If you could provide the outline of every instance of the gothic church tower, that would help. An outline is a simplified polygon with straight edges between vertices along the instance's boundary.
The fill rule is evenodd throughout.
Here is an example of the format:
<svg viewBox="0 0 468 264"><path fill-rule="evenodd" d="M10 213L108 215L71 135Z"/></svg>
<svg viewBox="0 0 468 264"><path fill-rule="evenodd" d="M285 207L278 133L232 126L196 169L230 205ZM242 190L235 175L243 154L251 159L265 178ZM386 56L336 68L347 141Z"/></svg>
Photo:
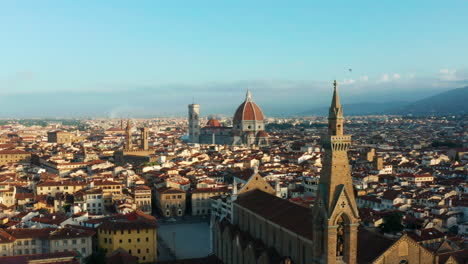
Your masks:
<svg viewBox="0 0 468 264"><path fill-rule="evenodd" d="M325 150L323 158L323 166L315 204L313 210L314 243L318 243L313 254L318 263L342 263L355 264L357 251L357 232L359 216L354 196L352 181L347 152L351 144L351 136L343 134L343 125L344 121L343 112L340 102L337 87L337 83L335 79L334 84L334 92L332 102L329 111L328 124L329 122L328 135L322 137L322 145Z"/></svg>

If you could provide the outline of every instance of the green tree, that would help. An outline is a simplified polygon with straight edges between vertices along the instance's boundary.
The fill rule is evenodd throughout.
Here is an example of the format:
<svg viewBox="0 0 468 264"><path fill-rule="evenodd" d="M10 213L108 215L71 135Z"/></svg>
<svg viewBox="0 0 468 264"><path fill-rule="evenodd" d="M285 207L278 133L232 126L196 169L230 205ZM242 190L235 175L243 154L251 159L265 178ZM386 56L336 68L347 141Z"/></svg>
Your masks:
<svg viewBox="0 0 468 264"><path fill-rule="evenodd" d="M90 256L85 259L85 264L106 264L106 250L102 248L97 249L99 250L93 252Z"/></svg>
<svg viewBox="0 0 468 264"><path fill-rule="evenodd" d="M455 225L449 228L449 232L454 234L458 234L459 229L458 225Z"/></svg>
<svg viewBox="0 0 468 264"><path fill-rule="evenodd" d="M389 233L394 233L402 231L404 227L402 224L402 213L398 212L393 212L383 217L385 218L383 218L384 223L379 226L382 232Z"/></svg>
<svg viewBox="0 0 468 264"><path fill-rule="evenodd" d="M37 211L41 214L49 214L49 210L45 209L46 208L42 208Z"/></svg>

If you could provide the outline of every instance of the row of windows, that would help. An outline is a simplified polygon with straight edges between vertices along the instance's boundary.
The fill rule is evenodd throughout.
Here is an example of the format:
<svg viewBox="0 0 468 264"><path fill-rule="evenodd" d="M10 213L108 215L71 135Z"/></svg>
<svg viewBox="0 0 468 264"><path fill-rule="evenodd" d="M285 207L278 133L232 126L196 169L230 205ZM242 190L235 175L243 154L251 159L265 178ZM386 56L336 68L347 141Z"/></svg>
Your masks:
<svg viewBox="0 0 468 264"><path fill-rule="evenodd" d="M64 190L68 190L69 188L69 186L58 186L57 185L56 190L60 190L60 187L63 187ZM43 191L45 187L40 187L39 189L42 191L42 189ZM51 190L51 187L47 187L47 190ZM74 188L73 186L72 188Z"/></svg>
<svg viewBox="0 0 468 264"><path fill-rule="evenodd" d="M195 214L199 215L201 212L201 214L205 214L205 209L201 209L203 210L197 210L197 213ZM207 209L206 212L209 214L211 211L211 209Z"/></svg>
<svg viewBox="0 0 468 264"><path fill-rule="evenodd" d="M25 154L11 154L9 155L0 155L0 158L23 158L29 156Z"/></svg>
<svg viewBox="0 0 468 264"><path fill-rule="evenodd" d="M165 200L168 200L172 198L173 199L181 199L182 197L182 195L175 195L169 196L171 195L166 195L165 198Z"/></svg>
<svg viewBox="0 0 468 264"><path fill-rule="evenodd" d="M86 238L85 240L84 238L79 241L77 239L73 239L71 240L71 244L74 245L78 244L80 241L82 245L83 244L87 243L86 242ZM68 245L68 241L70 240L62 240L62 244L64 245ZM59 246L60 242L60 240L56 240L58 241L55 241L55 246Z"/></svg>
<svg viewBox="0 0 468 264"><path fill-rule="evenodd" d="M31 251L28 249L24 249L24 253L25 255L30 254L35 254L37 253L36 249L32 249ZM23 250L19 249L17 251L16 249L14 254L17 255L21 255L23 254Z"/></svg>
<svg viewBox="0 0 468 264"><path fill-rule="evenodd" d="M109 235L113 233L115 235L117 234L117 230L113 230L113 232L110 230L102 230L101 228L100 233L103 234L109 234ZM149 229L142 229L141 232L149 233ZM140 229L136 229L136 233L140 234ZM132 233L132 230L127 230L129 235L130 234ZM124 231L126 230L120 230L121 234L124 234Z"/></svg>
<svg viewBox="0 0 468 264"><path fill-rule="evenodd" d="M21 246L21 245L25 245L25 246L29 245L29 242L31 242L31 245L36 245L36 240L30 240L32 241L27 240L25 241L17 241L16 245Z"/></svg>
<svg viewBox="0 0 468 264"><path fill-rule="evenodd" d="M180 209L182 207L181 203L178 203L177 205ZM166 204L166 208L170 208L170 204Z"/></svg>
<svg viewBox="0 0 468 264"><path fill-rule="evenodd" d="M182 210L179 209L177 212L177 216L182 216ZM166 210L166 217L169 217L171 215L169 210Z"/></svg>
<svg viewBox="0 0 468 264"><path fill-rule="evenodd" d="M112 244L112 238L104 238L104 243L107 243ZM138 238L137 237L136 242L140 242L141 240L142 239ZM149 242L149 237L146 237L145 240L147 242ZM132 239L128 239L128 243L132 243ZM121 239L119 239L119 243L123 243L123 240Z"/></svg>
<svg viewBox="0 0 468 264"><path fill-rule="evenodd" d="M19 249L14 251L14 255L21 255L36 254L38 253L36 249L30 249L32 250L27 249L21 250L23 249ZM86 254L86 248L81 248L81 252L84 254ZM74 248L73 249L74 251L78 251L78 249ZM55 250L55 252L59 252L59 250ZM68 251L67 249L64 251Z"/></svg>
<svg viewBox="0 0 468 264"><path fill-rule="evenodd" d="M102 195L93 195L89 198L87 199L101 199L102 197Z"/></svg>
<svg viewBox="0 0 468 264"><path fill-rule="evenodd" d="M103 186L102 189L121 189L121 186Z"/></svg>

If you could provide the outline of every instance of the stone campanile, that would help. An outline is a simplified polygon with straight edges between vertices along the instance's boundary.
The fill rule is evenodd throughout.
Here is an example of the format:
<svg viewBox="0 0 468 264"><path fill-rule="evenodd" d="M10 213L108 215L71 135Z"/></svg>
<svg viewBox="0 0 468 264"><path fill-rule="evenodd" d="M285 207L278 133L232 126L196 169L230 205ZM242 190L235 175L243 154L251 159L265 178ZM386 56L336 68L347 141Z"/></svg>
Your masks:
<svg viewBox="0 0 468 264"><path fill-rule="evenodd" d="M141 144L140 148L144 150L148 150L149 148L148 137L149 139L149 129L146 127L144 127L140 129L141 133Z"/></svg>
<svg viewBox="0 0 468 264"><path fill-rule="evenodd" d="M126 130L125 128L126 134L126 138L125 149L129 149L129 150L133 148L132 135L132 131L131 122L129 119L127 122Z"/></svg>
<svg viewBox="0 0 468 264"><path fill-rule="evenodd" d="M200 131L200 119L199 121L200 108L199 104L189 104L188 107L188 123L189 137L189 141L193 143L199 143Z"/></svg>
<svg viewBox="0 0 468 264"><path fill-rule="evenodd" d="M313 215L314 243L318 243L314 250L314 258L320 263L342 263L355 264L357 252L357 230L359 217L354 195L351 175L347 152L351 144L351 135L344 135L343 124L344 123L343 112L340 102L337 87L337 83L335 80L333 97L329 112L328 123L329 121L328 134L322 137L322 145L325 150L323 158L323 166L316 199L313 210Z"/></svg>

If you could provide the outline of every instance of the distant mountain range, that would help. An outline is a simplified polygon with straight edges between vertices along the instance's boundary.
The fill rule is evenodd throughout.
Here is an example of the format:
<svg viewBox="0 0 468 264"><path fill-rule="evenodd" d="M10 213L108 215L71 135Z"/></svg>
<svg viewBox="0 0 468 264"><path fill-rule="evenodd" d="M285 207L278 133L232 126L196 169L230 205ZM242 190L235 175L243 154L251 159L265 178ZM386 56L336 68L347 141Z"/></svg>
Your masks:
<svg viewBox="0 0 468 264"><path fill-rule="evenodd" d="M423 115L432 114L436 115L441 114L468 114L468 86L465 87L451 90L414 102L402 107L396 108L393 111L393 113L400 114L408 114Z"/></svg>
<svg viewBox="0 0 468 264"><path fill-rule="evenodd" d="M396 114L403 115L407 114L420 115L434 115L457 114L468 114L468 86L451 90L413 102L393 101L382 103L365 102L352 104L343 104L343 108L346 115L362 115L385 114ZM300 114L301 115L328 115L328 107L319 107Z"/></svg>

